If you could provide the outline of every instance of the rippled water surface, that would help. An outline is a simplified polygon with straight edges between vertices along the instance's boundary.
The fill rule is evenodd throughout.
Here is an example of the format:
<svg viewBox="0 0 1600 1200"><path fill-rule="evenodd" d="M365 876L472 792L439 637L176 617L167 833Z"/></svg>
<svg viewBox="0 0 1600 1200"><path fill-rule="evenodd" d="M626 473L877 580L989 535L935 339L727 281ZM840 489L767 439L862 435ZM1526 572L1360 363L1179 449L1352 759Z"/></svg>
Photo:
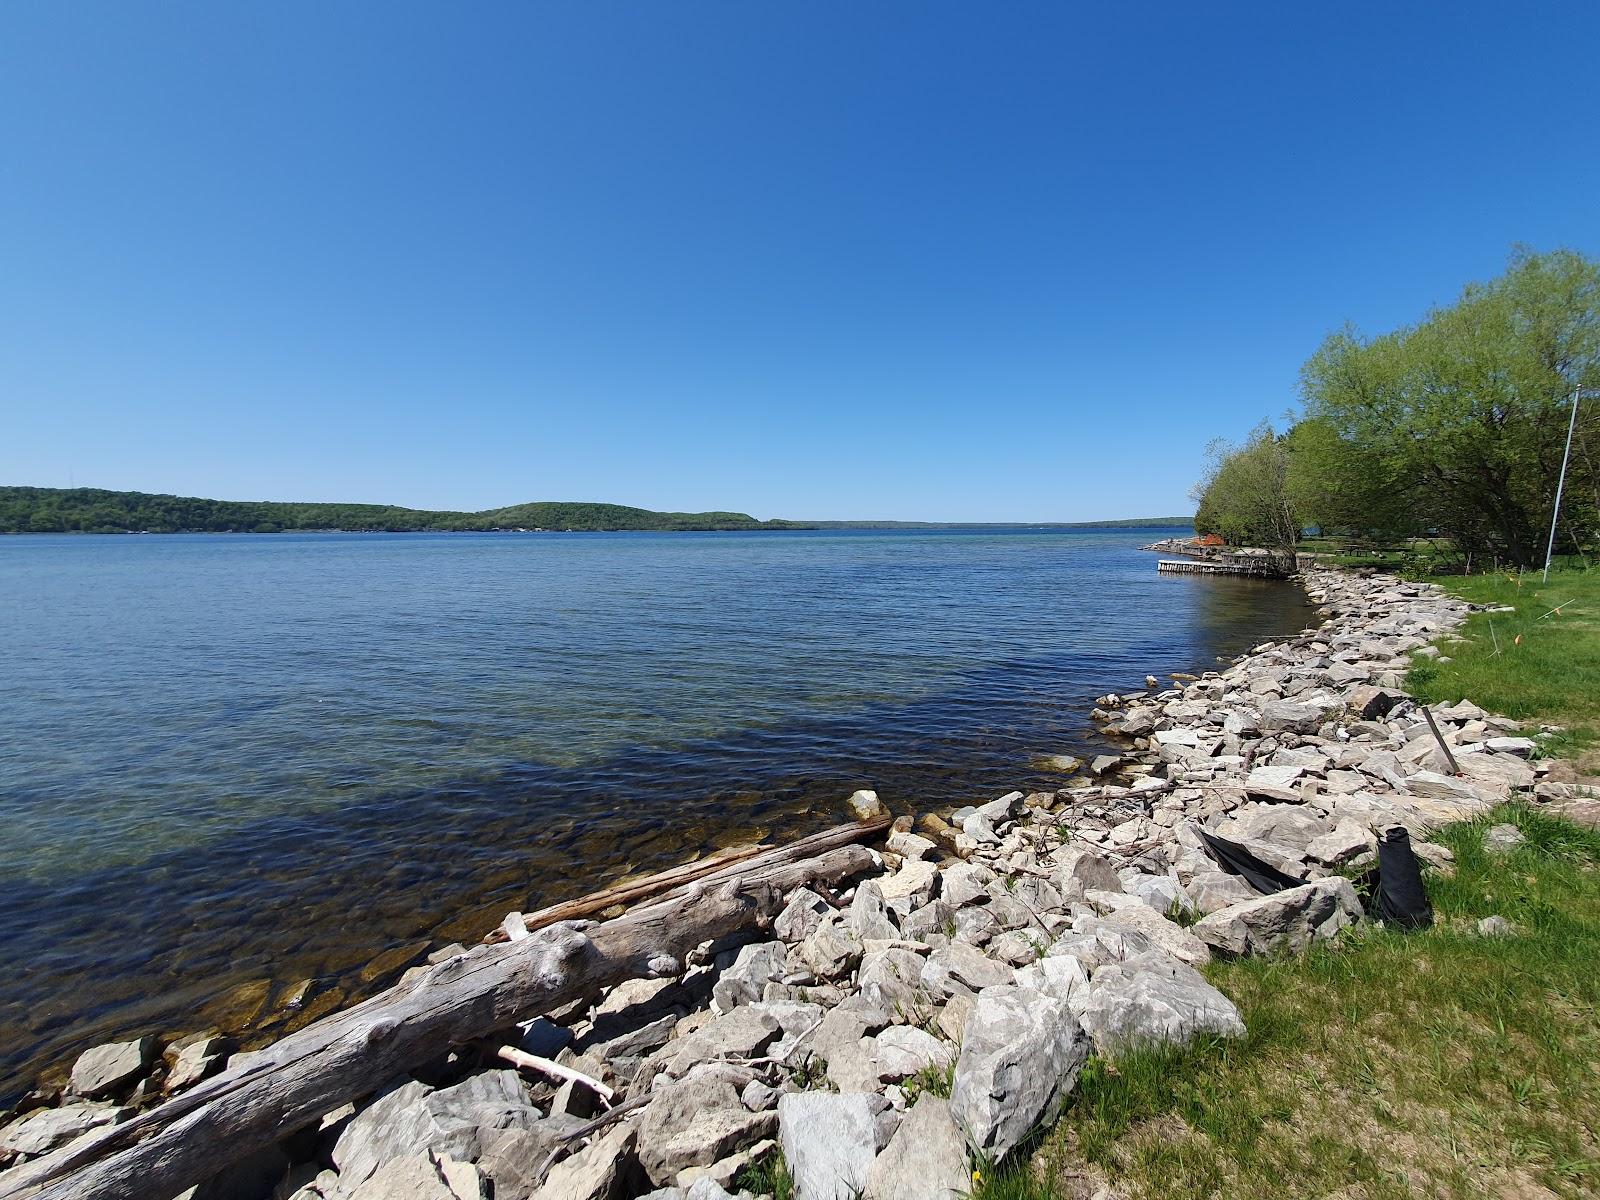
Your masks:
<svg viewBox="0 0 1600 1200"><path fill-rule="evenodd" d="M0 871L7 899L0 925L0 1098L82 1044L135 1030L182 1030L268 1018L290 984L311 977L326 1005L386 982L398 968L362 971L375 952L442 937L477 937L509 907L532 907L753 834L785 836L839 821L842 796L873 785L893 807L927 809L1051 781L1034 759L1094 745L1086 710L1097 693L1140 686L1144 675L1201 666L1307 621L1303 597L1288 584L1156 574L1155 556L1135 548L1160 532L1007 530L717 534L0 537Z"/></svg>

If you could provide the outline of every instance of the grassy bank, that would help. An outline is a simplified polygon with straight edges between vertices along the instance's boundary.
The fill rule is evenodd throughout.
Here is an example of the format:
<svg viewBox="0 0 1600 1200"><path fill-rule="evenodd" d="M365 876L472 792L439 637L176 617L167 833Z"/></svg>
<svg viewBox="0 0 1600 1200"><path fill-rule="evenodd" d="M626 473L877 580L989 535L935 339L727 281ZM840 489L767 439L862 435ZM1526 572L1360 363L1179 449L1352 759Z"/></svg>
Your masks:
<svg viewBox="0 0 1600 1200"><path fill-rule="evenodd" d="M1466 696L1487 709L1528 722L1531 727L1553 723L1567 730L1546 746L1554 754L1579 759L1584 767L1600 766L1594 748L1600 729L1600 570L1563 569L1552 572L1548 585L1537 575L1503 574L1441 577L1432 581L1474 603L1511 607L1515 612L1475 614L1457 639L1443 646L1448 663L1419 658L1408 679L1408 689L1423 700L1453 702Z"/></svg>
<svg viewBox="0 0 1600 1200"><path fill-rule="evenodd" d="M1519 803L1438 836L1457 854L1456 874L1427 878L1439 923L1419 935L1364 928L1300 958L1215 964L1209 975L1238 1004L1249 1034L1240 1041L1134 1054L1087 1071L1070 1110L1043 1142L1030 1165L1014 1164L977 1188L983 1200L1088 1197L1103 1183L1130 1197L1362 1197L1590 1196L1600 1185L1600 835ZM1466 600L1515 610L1476 615L1437 659L1417 657L1407 686L1425 701L1471 701L1529 724L1565 726L1565 733L1544 739L1548 749L1593 768L1600 720L1600 572L1564 568L1543 585L1538 576L1452 575L1433 580ZM1517 824L1528 841L1507 857L1484 852L1482 831L1501 820ZM1515 937L1481 938L1475 922L1496 913L1517 924ZM1419 546L1401 550L1416 563Z"/></svg>
<svg viewBox="0 0 1600 1200"><path fill-rule="evenodd" d="M1242 1041L1131 1056L1089 1069L1070 1110L1044 1142L1030 1168L1012 1166L976 1189L982 1199L1088 1196L1102 1182L1134 1198L1268 1197L1587 1196L1600 1189L1600 971L1600 835L1520 806L1507 806L1486 820L1455 827L1440 836L1457 854L1457 874L1428 880L1438 926L1419 935L1367 930L1301 958L1217 964L1210 977L1238 1003L1249 1032ZM1517 823L1529 840L1510 856L1497 858L1482 849L1482 829L1500 820ZM1522 930L1514 937L1480 938L1474 923L1492 913L1506 916Z"/></svg>

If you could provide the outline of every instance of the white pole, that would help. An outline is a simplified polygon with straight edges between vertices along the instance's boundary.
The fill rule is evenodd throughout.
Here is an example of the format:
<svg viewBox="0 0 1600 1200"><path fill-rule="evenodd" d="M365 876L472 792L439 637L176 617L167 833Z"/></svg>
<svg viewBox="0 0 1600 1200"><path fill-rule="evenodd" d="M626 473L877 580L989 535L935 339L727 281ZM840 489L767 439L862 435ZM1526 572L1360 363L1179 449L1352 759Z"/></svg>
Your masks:
<svg viewBox="0 0 1600 1200"><path fill-rule="evenodd" d="M1543 575L1543 583L1547 584L1564 485L1564 479L1568 464L1578 408L1584 389L1580 386L1575 388L1572 400L1572 411L1569 423L1569 427L1555 501Z"/></svg>

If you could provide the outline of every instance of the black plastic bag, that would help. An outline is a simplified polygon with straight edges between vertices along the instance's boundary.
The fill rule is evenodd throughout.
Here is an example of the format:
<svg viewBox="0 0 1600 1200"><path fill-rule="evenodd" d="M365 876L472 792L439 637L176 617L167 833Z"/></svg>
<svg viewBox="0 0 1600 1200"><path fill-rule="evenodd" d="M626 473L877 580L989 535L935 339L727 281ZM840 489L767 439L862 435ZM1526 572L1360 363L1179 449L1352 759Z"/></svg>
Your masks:
<svg viewBox="0 0 1600 1200"><path fill-rule="evenodd" d="M1429 928L1433 922L1433 914L1422 883L1420 867L1405 827L1394 826L1384 831L1378 842L1378 885L1374 894L1376 912L1372 914L1391 924L1403 929Z"/></svg>
<svg viewBox="0 0 1600 1200"><path fill-rule="evenodd" d="M1208 853L1226 873L1243 878L1254 890L1265 895L1305 885L1306 881L1287 874L1260 859L1238 844L1196 827L1195 832L1199 835Z"/></svg>

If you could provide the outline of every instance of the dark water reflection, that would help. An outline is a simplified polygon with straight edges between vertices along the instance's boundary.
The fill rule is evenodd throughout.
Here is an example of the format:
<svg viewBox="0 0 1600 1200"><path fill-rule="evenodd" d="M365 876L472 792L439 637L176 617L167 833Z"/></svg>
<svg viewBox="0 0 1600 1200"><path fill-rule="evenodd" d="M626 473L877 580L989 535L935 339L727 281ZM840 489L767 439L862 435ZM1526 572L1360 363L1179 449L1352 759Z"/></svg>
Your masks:
<svg viewBox="0 0 1600 1200"><path fill-rule="evenodd" d="M89 1042L141 1030L186 1030L272 1011L291 983L313 976L327 1001L382 986L398 969L361 978L374 952L433 940L477 937L509 907L530 908L736 840L803 833L840 820L843 795L873 785L894 808L926 810L1051 781L1034 758L1094 748L1087 708L1106 689L1138 687L1146 673L1195 668L1306 623L1308 611L1297 589L1258 581L1157 576L1153 556L1135 550L1152 532L1015 531L752 535L342 536L0 539L0 614L7 634L0 756L0 869L8 896L0 935L0 1094Z"/></svg>

